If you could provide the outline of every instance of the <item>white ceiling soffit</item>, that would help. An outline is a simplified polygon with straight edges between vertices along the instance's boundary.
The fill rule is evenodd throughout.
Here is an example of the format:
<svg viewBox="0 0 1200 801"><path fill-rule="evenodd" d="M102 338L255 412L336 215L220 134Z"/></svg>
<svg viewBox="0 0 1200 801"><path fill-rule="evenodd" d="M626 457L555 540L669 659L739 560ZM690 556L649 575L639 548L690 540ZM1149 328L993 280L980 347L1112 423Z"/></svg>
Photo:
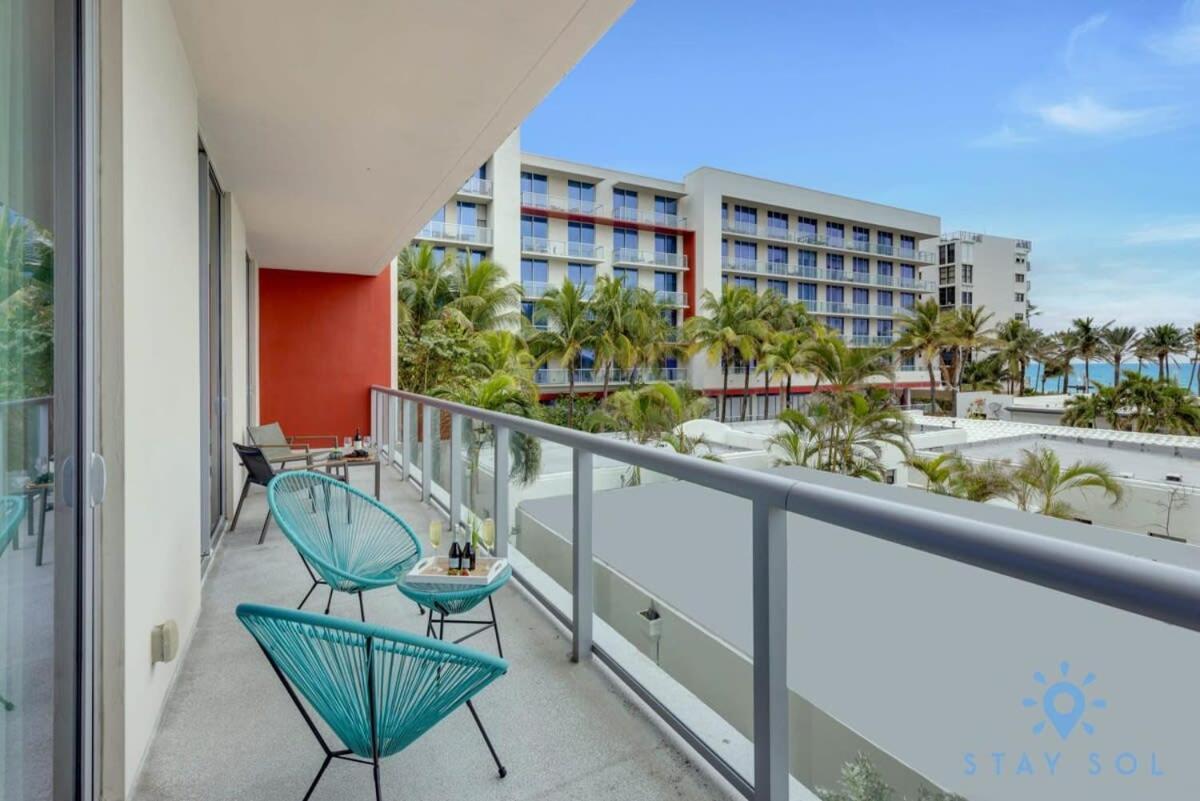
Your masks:
<svg viewBox="0 0 1200 801"><path fill-rule="evenodd" d="M203 140L225 188L234 193L246 223L249 248L260 265L375 275L517 126L630 5L625 0L171 0L197 84Z"/></svg>

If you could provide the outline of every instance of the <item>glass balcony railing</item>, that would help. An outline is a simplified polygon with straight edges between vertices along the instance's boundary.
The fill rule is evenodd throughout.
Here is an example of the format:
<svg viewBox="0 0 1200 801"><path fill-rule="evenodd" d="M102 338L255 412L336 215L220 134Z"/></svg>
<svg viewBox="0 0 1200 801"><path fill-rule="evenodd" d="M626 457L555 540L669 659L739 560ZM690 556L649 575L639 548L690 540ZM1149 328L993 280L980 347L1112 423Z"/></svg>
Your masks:
<svg viewBox="0 0 1200 801"><path fill-rule="evenodd" d="M658 303L670 306L682 307L687 306L688 301L688 297L687 293L675 291L661 290L655 290L655 298Z"/></svg>
<svg viewBox="0 0 1200 801"><path fill-rule="evenodd" d="M603 206L591 200L576 198L564 197L532 192L522 192L521 201L523 207L591 216L598 216L602 214Z"/></svg>
<svg viewBox="0 0 1200 801"><path fill-rule="evenodd" d="M618 248L613 250L613 264L642 264L679 269L686 269L688 265L687 257L683 254L641 250L632 248Z"/></svg>
<svg viewBox="0 0 1200 801"><path fill-rule="evenodd" d="M613 208L612 219L616 221L636 223L674 228L681 228L686 226L686 218L678 215L650 210L642 210L625 206Z"/></svg>
<svg viewBox="0 0 1200 801"><path fill-rule="evenodd" d="M431 222L422 228L416 238L489 245L492 243L492 229L479 226L440 222Z"/></svg>
<svg viewBox="0 0 1200 801"><path fill-rule="evenodd" d="M522 252L527 253L558 258L593 260L602 260L604 256L604 250L603 246L591 243L555 240L527 236L522 238Z"/></svg>
<svg viewBox="0 0 1200 801"><path fill-rule="evenodd" d="M492 180L474 176L465 181L460 190L461 193L482 196L491 197L493 193L493 189Z"/></svg>
<svg viewBox="0 0 1200 801"><path fill-rule="evenodd" d="M545 295L550 286L547 282L529 281L522 281L522 287L524 298L539 298Z"/></svg>
<svg viewBox="0 0 1200 801"><path fill-rule="evenodd" d="M873 244L869 241L822 236L808 229L792 230L779 225L759 226L755 223L732 221L725 219L722 223L722 230L729 233L788 242L796 244L893 258L925 264L935 264L936 254L910 248Z"/></svg>

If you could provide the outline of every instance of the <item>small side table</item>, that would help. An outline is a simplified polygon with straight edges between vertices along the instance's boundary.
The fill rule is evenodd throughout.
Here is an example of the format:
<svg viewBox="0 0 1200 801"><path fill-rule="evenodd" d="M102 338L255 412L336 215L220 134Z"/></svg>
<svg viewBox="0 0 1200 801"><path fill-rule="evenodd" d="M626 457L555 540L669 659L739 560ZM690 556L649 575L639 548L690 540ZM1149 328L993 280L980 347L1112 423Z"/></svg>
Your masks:
<svg viewBox="0 0 1200 801"><path fill-rule="evenodd" d="M503 657L503 652L496 613L492 595L508 582L512 574L511 564L507 566L489 585L458 587L454 585L430 585L426 584L416 585L407 582L404 576L398 581L397 588L404 595L430 611L426 619L426 636L445 640L445 625L471 625L477 627L452 642L458 644L491 628L494 632L499 656ZM490 611L490 619L468 619L460 617L486 600ZM435 624L434 612L440 616Z"/></svg>
<svg viewBox="0 0 1200 801"><path fill-rule="evenodd" d="M349 484L349 471L351 467L362 466L374 466L374 496L376 500L380 500L381 475L381 464L377 452L364 457L349 456L338 459L333 459L320 463L325 469L328 474L335 476Z"/></svg>

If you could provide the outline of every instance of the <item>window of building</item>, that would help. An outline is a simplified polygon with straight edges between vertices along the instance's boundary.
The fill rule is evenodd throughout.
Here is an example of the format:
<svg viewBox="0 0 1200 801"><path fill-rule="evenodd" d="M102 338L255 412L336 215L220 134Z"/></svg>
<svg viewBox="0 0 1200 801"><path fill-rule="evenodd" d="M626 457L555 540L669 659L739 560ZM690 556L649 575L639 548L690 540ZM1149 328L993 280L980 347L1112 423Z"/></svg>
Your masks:
<svg viewBox="0 0 1200 801"><path fill-rule="evenodd" d="M767 258L768 270L774 273L781 274L786 272L787 266L788 252L786 247L767 245Z"/></svg>
<svg viewBox="0 0 1200 801"><path fill-rule="evenodd" d="M769 235L786 238L789 225L787 213L782 212L767 210L767 229Z"/></svg>
<svg viewBox="0 0 1200 801"><path fill-rule="evenodd" d="M939 244L939 264L943 265L953 263L955 260L955 243Z"/></svg>
<svg viewBox="0 0 1200 801"><path fill-rule="evenodd" d="M636 288L638 284L638 270L634 268L615 267L613 270L613 279L627 288Z"/></svg>
<svg viewBox="0 0 1200 801"><path fill-rule="evenodd" d="M961 268L962 272L962 282L968 284L973 283L973 265L967 265L963 264Z"/></svg>
<svg viewBox="0 0 1200 801"><path fill-rule="evenodd" d="M973 292L967 291L963 291L960 297L961 305L969 308L973 306Z"/></svg>
<svg viewBox="0 0 1200 801"><path fill-rule="evenodd" d="M947 287L941 287L939 290L939 305L943 307L951 307L955 305L955 300L956 294L954 285Z"/></svg>
<svg viewBox="0 0 1200 801"><path fill-rule="evenodd" d="M878 252L890 255L893 247L893 236L891 232L877 231L877 240Z"/></svg>
<svg viewBox="0 0 1200 801"><path fill-rule="evenodd" d="M678 212L678 202L676 198L661 196L655 196L654 203L655 216L656 222L664 224L670 223L674 223Z"/></svg>
<svg viewBox="0 0 1200 801"><path fill-rule="evenodd" d="M911 371L916 369L916 362L915 355L911 354L902 356L901 361L901 369L907 371Z"/></svg>
<svg viewBox="0 0 1200 801"><path fill-rule="evenodd" d="M827 328L839 334L844 333L845 327L845 322L843 317L825 317L825 324Z"/></svg>
<svg viewBox="0 0 1200 801"><path fill-rule="evenodd" d="M797 216L796 225L797 235L804 238L808 241L812 241L817 236L817 219L804 216Z"/></svg>
<svg viewBox="0 0 1200 801"><path fill-rule="evenodd" d="M656 271L654 274L654 287L656 291L669 292L678 292L677 285L678 278L675 272Z"/></svg>
<svg viewBox="0 0 1200 801"><path fill-rule="evenodd" d="M757 211L755 208L741 205L735 205L734 210L734 222L740 226L752 227L757 224Z"/></svg>
<svg viewBox="0 0 1200 801"><path fill-rule="evenodd" d="M881 290L877 292L877 305L884 307L891 307L893 304L893 292L889 290Z"/></svg>
<svg viewBox="0 0 1200 801"><path fill-rule="evenodd" d="M442 206L435 211L430 221L432 223L445 223L445 206Z"/></svg>
<svg viewBox="0 0 1200 801"><path fill-rule="evenodd" d="M915 242L915 237L908 235L900 235L900 247L902 252L909 253L915 252L916 247Z"/></svg>
<svg viewBox="0 0 1200 801"><path fill-rule="evenodd" d="M829 245L839 247L844 245L844 225L840 223L826 222L826 238Z"/></svg>
<svg viewBox="0 0 1200 801"><path fill-rule="evenodd" d="M855 257L852 260L852 269L857 279L865 279L869 274L869 258Z"/></svg>
<svg viewBox="0 0 1200 801"><path fill-rule="evenodd" d="M953 284L955 280L955 269L953 265L948 266L943 266L939 268L939 283L944 285L949 284Z"/></svg>
<svg viewBox="0 0 1200 801"><path fill-rule="evenodd" d="M840 254L826 254L826 260L827 270L836 273L840 273L844 271L844 257Z"/></svg>
<svg viewBox="0 0 1200 801"><path fill-rule="evenodd" d="M480 179L487 179L487 164L486 162L480 166L476 172L476 177Z"/></svg>
<svg viewBox="0 0 1200 801"><path fill-rule="evenodd" d="M568 225L568 241L571 246L569 255L582 256L590 256L594 252L595 236L595 226L591 223L587 223L571 221Z"/></svg>
<svg viewBox="0 0 1200 801"><path fill-rule="evenodd" d="M534 283L545 284L548 280L548 262L544 260L530 259L521 259L521 279L522 283Z"/></svg>
<svg viewBox="0 0 1200 801"><path fill-rule="evenodd" d="M481 250L472 250L470 253L470 257L472 265L477 265L483 261L486 257L486 252Z"/></svg>
<svg viewBox="0 0 1200 801"><path fill-rule="evenodd" d="M576 180L568 180L568 210L588 213L592 213L595 209L595 184Z"/></svg>
<svg viewBox="0 0 1200 801"><path fill-rule="evenodd" d="M596 270L595 265L591 264L568 263L567 268L567 278L578 287L589 289L595 286Z"/></svg>
<svg viewBox="0 0 1200 801"><path fill-rule="evenodd" d="M788 291L788 285L786 281L777 279L768 279L766 283L768 291L774 291L782 297L787 299Z"/></svg>
<svg viewBox="0 0 1200 801"><path fill-rule="evenodd" d="M1022 293L1015 293L1015 302L1022 303L1025 301L1025 295Z"/></svg>
<svg viewBox="0 0 1200 801"><path fill-rule="evenodd" d="M890 261L877 261L876 267L878 276L890 278L893 274L893 263Z"/></svg>
<svg viewBox="0 0 1200 801"><path fill-rule="evenodd" d="M1025 273L1015 273L1015 281L1018 283L1024 283L1025 279Z"/></svg>
<svg viewBox="0 0 1200 801"><path fill-rule="evenodd" d="M861 250L869 250L870 244L870 229L860 226L853 226L852 233L853 243L855 248Z"/></svg>
<svg viewBox="0 0 1200 801"><path fill-rule="evenodd" d="M1013 315L1016 320L1023 320L1025 316L1025 315L1021 313L1017 313Z"/></svg>
<svg viewBox="0 0 1200 801"><path fill-rule="evenodd" d="M815 303L817 299L817 285L812 283L799 283L797 286L798 300L805 302L811 305Z"/></svg>
<svg viewBox="0 0 1200 801"><path fill-rule="evenodd" d="M522 250L536 250L544 253L546 238L548 234L548 222L547 218L528 215L521 215Z"/></svg>
<svg viewBox="0 0 1200 801"><path fill-rule="evenodd" d="M797 250L798 266L805 268L817 268L817 263L818 255L816 251L804 250Z"/></svg>
<svg viewBox="0 0 1200 801"><path fill-rule="evenodd" d="M529 199L527 196L545 196L548 191L548 180L546 176L529 172L521 172L521 189L523 201Z"/></svg>
<svg viewBox="0 0 1200 801"><path fill-rule="evenodd" d="M865 288L856 288L853 289L852 298L852 302L857 306L862 306L869 305L869 290Z"/></svg>
<svg viewBox="0 0 1200 801"><path fill-rule="evenodd" d="M619 211L624 210L631 212L636 212L638 205L638 193L634 190L618 188L613 188L613 198L614 212L617 212L616 216L620 216Z"/></svg>
<svg viewBox="0 0 1200 801"><path fill-rule="evenodd" d="M757 259L757 243L741 241L734 241L734 257L737 262L753 264Z"/></svg>
<svg viewBox="0 0 1200 801"><path fill-rule="evenodd" d="M659 254L677 254L677 237L672 234L655 234L655 252Z"/></svg>
<svg viewBox="0 0 1200 801"><path fill-rule="evenodd" d="M613 230L613 242L614 252L626 249L635 251L639 248L638 235L637 229L631 229L615 227Z"/></svg>
<svg viewBox="0 0 1200 801"><path fill-rule="evenodd" d="M907 281L915 281L917 272L916 266L912 264L902 263L900 266L901 273L900 274L901 279Z"/></svg>
<svg viewBox="0 0 1200 801"><path fill-rule="evenodd" d="M830 303L844 303L844 294L845 288L841 286L826 286L826 301Z"/></svg>
<svg viewBox="0 0 1200 801"><path fill-rule="evenodd" d="M900 292L900 305L902 309L912 309L915 304L915 293L905 292Z"/></svg>
<svg viewBox="0 0 1200 801"><path fill-rule="evenodd" d="M757 291L757 282L754 277L744 276L734 276L734 285L737 287L747 288L753 291Z"/></svg>
<svg viewBox="0 0 1200 801"><path fill-rule="evenodd" d="M721 207L721 218L723 223L728 220L728 205L726 202L722 202Z"/></svg>
<svg viewBox="0 0 1200 801"><path fill-rule="evenodd" d="M864 337L869 336L869 320L865 318L852 318L852 335L856 337Z"/></svg>
<svg viewBox="0 0 1200 801"><path fill-rule="evenodd" d="M442 246L438 246L431 249L431 253L435 263L441 263L445 258L446 248Z"/></svg>
<svg viewBox="0 0 1200 801"><path fill-rule="evenodd" d="M890 320L881 320L877 321L877 335L881 337L886 337L890 338L893 334L893 321L889 319Z"/></svg>

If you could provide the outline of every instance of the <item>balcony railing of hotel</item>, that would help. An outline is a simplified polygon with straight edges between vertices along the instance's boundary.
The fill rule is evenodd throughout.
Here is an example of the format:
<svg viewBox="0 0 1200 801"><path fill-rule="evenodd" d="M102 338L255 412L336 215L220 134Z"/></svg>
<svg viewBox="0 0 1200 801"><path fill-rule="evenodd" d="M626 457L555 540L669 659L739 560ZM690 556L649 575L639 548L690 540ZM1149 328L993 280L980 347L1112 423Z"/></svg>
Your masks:
<svg viewBox="0 0 1200 801"><path fill-rule="evenodd" d="M567 198L540 193L522 192L521 197L522 206L539 209L593 216L602 216L603 206L592 201L574 198Z"/></svg>
<svg viewBox="0 0 1200 801"><path fill-rule="evenodd" d="M493 233L491 228L485 227L433 221L427 224L421 230L416 239L428 239L491 245Z"/></svg>
<svg viewBox="0 0 1200 801"><path fill-rule="evenodd" d="M630 222L674 228L684 228L687 223L687 218L674 214L649 210L645 210L623 206L612 209L612 220L623 222Z"/></svg>
<svg viewBox="0 0 1200 801"><path fill-rule="evenodd" d="M567 386L569 375L573 373L575 386L604 384L605 372L602 368L581 368L570 370L563 368L540 368L534 371L534 380L540 386ZM687 380L688 370L684 367L667 368L662 366L652 368L639 368L635 370L616 368L609 369L608 380L609 384L621 384L628 383L636 378L642 382L660 381L679 382Z"/></svg>
<svg viewBox="0 0 1200 801"><path fill-rule="evenodd" d="M730 233L788 242L794 244L863 253L932 265L936 260L936 254L925 251L852 239L823 237L807 230L795 230L777 225L758 226L756 223L722 220L722 230Z"/></svg>
<svg viewBox="0 0 1200 801"><path fill-rule="evenodd" d="M493 193L493 189L492 180L474 176L465 181L460 190L461 193L482 196L491 197Z"/></svg>
<svg viewBox="0 0 1200 801"><path fill-rule="evenodd" d="M935 291L937 287L935 282L892 275L858 272L851 270L830 270L823 268L779 262L765 262L748 259L726 257L722 259L722 268L729 271L770 275L782 275L843 283L853 283L886 287L896 287L925 292Z"/></svg>
<svg viewBox="0 0 1200 801"><path fill-rule="evenodd" d="M616 248L613 253L612 264L641 264L678 269L686 269L688 265L687 257L682 254L642 250L631 248Z"/></svg>
<svg viewBox="0 0 1200 801"><path fill-rule="evenodd" d="M849 738L848 760L861 742L867 752L889 754L889 768L958 777L954 790L967 790L959 764L962 725L1007 732L1021 698L979 692L977 688L1009 684L1041 667L1065 631L1077 632L1091 662L1071 668L1111 664L1126 651L1192 653L1200 626L1200 585L1191 569L1117 547L1106 529L1082 533L1070 522L815 471L757 470L378 386L371 388L371 435L380 444L382 461L427 502L446 511L452 532L485 515L494 521L494 555L509 559L517 582L566 629L572 661L600 661L743 796L760 801L813 797L794 783L834 739ZM542 444L542 465L532 494L513 474L511 440L517 433ZM685 503L712 515L713 544L677 519L689 511ZM881 642L907 650L898 676L875 663ZM631 611L650 607L662 621L661 636L646 647L650 627ZM840 707L855 715L827 739L814 727L836 724ZM630 467L641 470L641 486L626 492L619 488ZM683 576L672 555L685 553L700 572ZM1148 728L1149 750L1177 735ZM687 618L677 604L682 600L710 619ZM822 695L796 693L797 675ZM854 595L865 586L890 603ZM946 632L957 625L955 647L946 651ZM967 709L959 685L977 690ZM1179 697L1180 683L1151 698ZM820 615L792 618L824 602ZM823 774L836 777L840 760ZM646 566L649 553L664 561Z"/></svg>
<svg viewBox="0 0 1200 801"><path fill-rule="evenodd" d="M604 246L593 243L553 240L524 236L522 240L522 252L559 258L594 260L598 261L604 259Z"/></svg>
<svg viewBox="0 0 1200 801"><path fill-rule="evenodd" d="M688 297L687 293L683 292L664 290L655 290L655 298L658 303L670 306L683 307L688 305Z"/></svg>
<svg viewBox="0 0 1200 801"><path fill-rule="evenodd" d="M543 296L550 287L550 283L530 280L522 280L521 284L523 292L524 298L539 298Z"/></svg>

